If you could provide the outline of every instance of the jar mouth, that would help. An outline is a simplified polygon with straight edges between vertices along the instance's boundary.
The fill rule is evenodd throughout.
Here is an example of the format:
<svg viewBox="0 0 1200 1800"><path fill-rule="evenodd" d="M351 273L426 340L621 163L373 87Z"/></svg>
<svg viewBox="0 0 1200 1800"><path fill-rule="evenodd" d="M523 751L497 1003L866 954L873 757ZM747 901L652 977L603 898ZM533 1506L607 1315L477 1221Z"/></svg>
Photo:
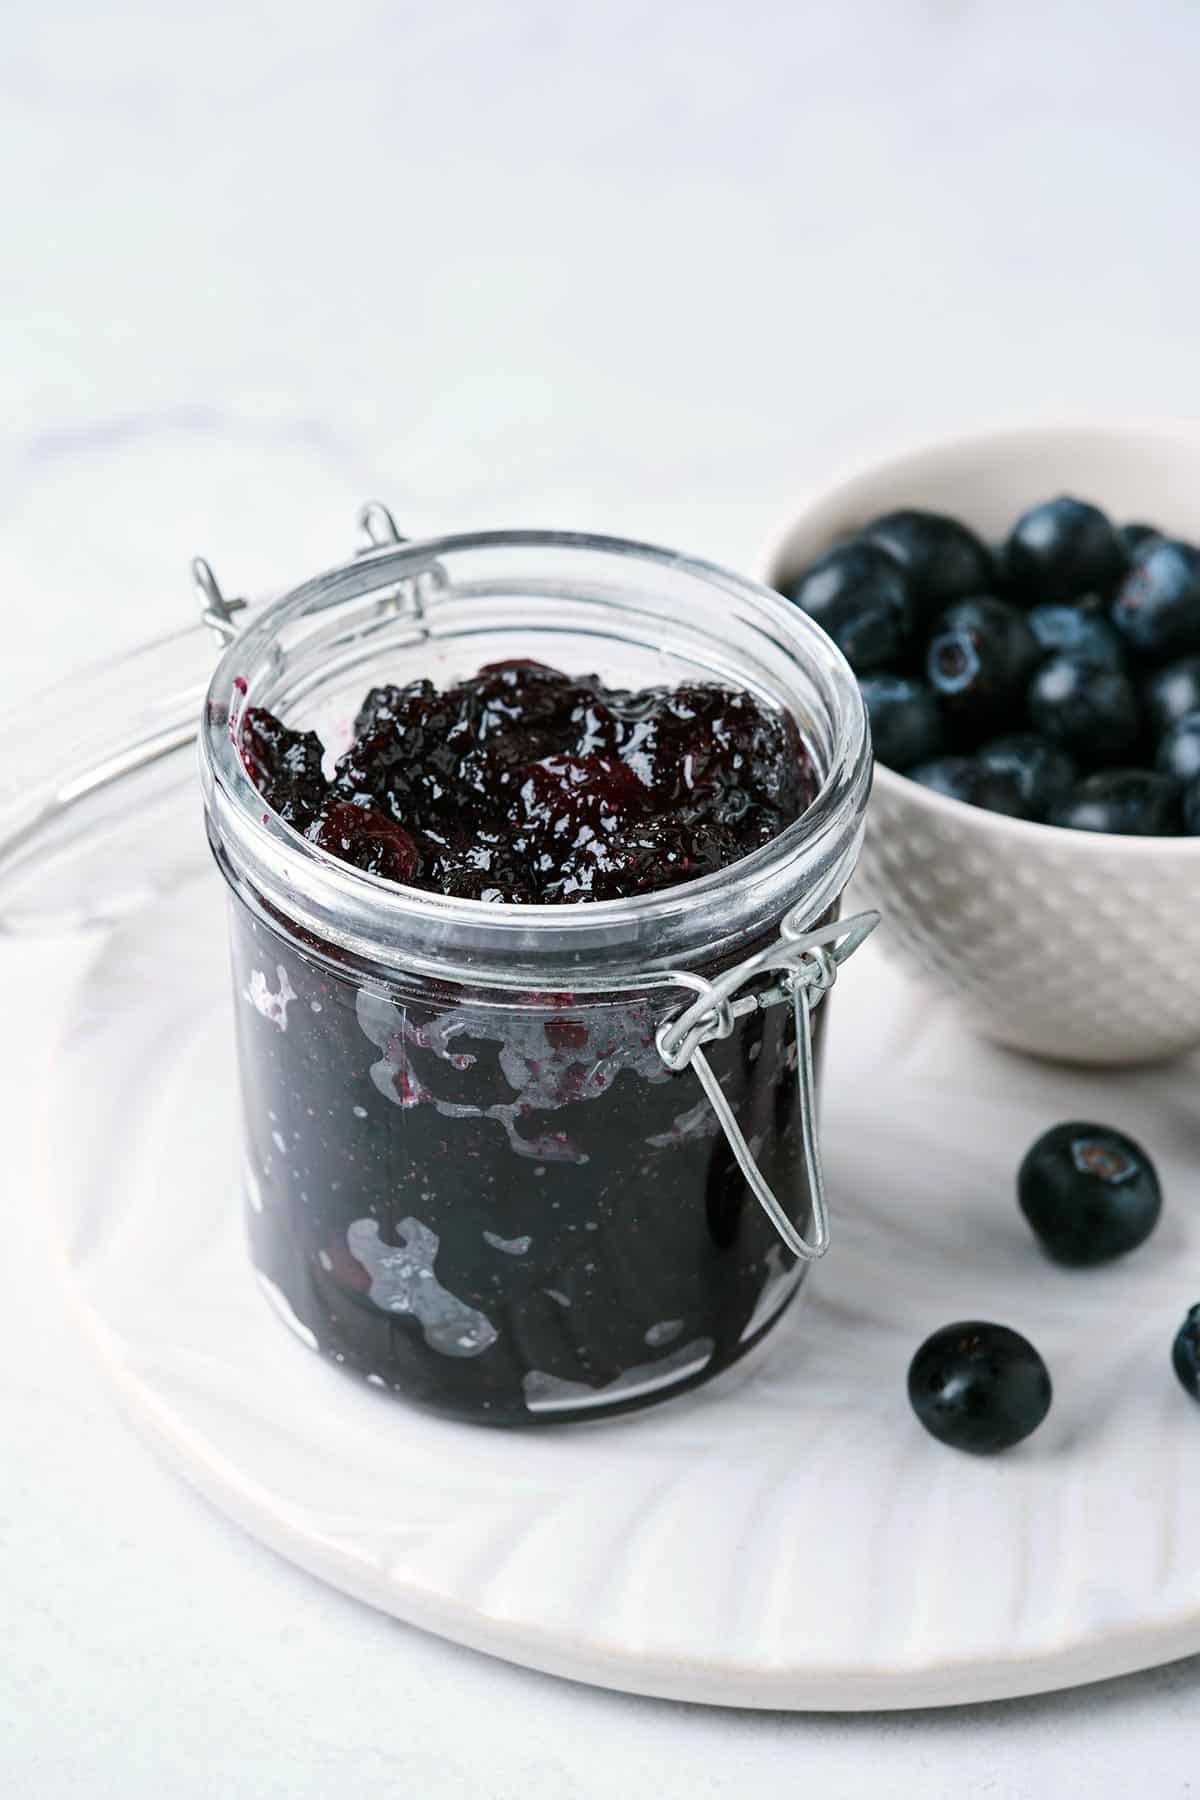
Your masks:
<svg viewBox="0 0 1200 1800"><path fill-rule="evenodd" d="M871 767L869 732L858 685L848 664L824 632L782 595L718 565L653 545L591 534L514 530L451 535L375 550L275 600L227 647L212 675L201 732L202 777L213 845L228 879L341 949L381 966L453 974L458 963L503 985L524 985L549 964L595 974L594 986L618 985L633 969L665 968L713 954L765 910L780 913L813 889L815 917L835 898L857 856ZM492 640L475 664L494 659L495 635L513 635L504 655L544 655L546 635L571 631L566 612L577 613L578 637L635 644L648 654L682 658L703 677L708 656L726 673L708 676L750 689L792 713L816 763L821 783L809 809L775 838L718 872L629 898L564 904L497 903L453 897L395 883L347 864L303 836L268 807L246 771L235 739L242 708L262 704L301 726L297 705L311 716L332 673L369 685L382 677L379 665L402 652L410 666L404 678L431 673L418 659L453 636L465 646ZM653 644L656 624L672 642L667 651Z"/></svg>

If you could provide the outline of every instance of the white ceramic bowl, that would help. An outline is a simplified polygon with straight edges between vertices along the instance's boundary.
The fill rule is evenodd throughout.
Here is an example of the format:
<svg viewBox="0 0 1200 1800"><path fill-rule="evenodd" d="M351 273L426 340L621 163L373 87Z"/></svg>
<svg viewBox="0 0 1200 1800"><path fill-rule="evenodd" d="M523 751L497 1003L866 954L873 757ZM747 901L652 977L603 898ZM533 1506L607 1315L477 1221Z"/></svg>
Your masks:
<svg viewBox="0 0 1200 1800"><path fill-rule="evenodd" d="M859 896L886 915L880 938L928 988L952 995L976 1030L1009 1046L1045 1056L1095 1064L1160 1060L1200 1044L1200 838L1141 839L1063 830L996 815L938 795L885 768L877 768L858 883ZM882 512L911 505L959 516L990 542L1001 538L1024 508L1065 491L1101 505L1119 522L1141 519L1200 542L1200 426L1150 428L1046 427L1006 431L933 445L871 466L812 499L773 539L764 557L763 579L782 587L836 538Z"/></svg>

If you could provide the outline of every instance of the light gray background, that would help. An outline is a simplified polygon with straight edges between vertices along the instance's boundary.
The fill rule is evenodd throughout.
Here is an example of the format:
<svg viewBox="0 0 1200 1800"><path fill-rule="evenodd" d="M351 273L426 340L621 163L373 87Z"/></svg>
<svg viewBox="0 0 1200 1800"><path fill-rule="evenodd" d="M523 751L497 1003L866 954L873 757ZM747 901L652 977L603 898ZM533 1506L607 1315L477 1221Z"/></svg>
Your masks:
<svg viewBox="0 0 1200 1800"><path fill-rule="evenodd" d="M890 444L997 420L1195 413L1200 395L1196 97L1200 10L1189 2L986 6L979 0L855 0L846 4L513 3L116 5L10 3L0 21L0 594L5 699L16 702L59 673L169 628L187 612L186 558L202 549L230 587L264 592L345 556L358 500L378 492L410 532L501 524L573 525L657 538L748 567L772 523L832 471ZM1059 1697L933 1716L789 1718L715 1713L585 1691L497 1665L388 1623L277 1563L204 1508L140 1446L85 1363L53 1282L36 1216L29 1130L70 952L0 952L5 1011L0 1112L7 1194L0 1269L0 1789L8 1800L400 1795L427 1800L600 1800L614 1793L691 1800L778 1793L917 1796L1186 1795L1199 1738L1200 1664Z"/></svg>

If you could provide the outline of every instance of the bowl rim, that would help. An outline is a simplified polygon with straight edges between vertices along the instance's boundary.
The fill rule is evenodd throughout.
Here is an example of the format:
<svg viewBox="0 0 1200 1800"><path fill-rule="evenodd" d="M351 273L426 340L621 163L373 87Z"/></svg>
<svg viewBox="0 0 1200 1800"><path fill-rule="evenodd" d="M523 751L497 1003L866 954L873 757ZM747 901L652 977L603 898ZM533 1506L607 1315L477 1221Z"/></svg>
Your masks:
<svg viewBox="0 0 1200 1800"><path fill-rule="evenodd" d="M868 458L847 456L835 477L811 492L788 518L779 522L764 539L754 566L755 579L772 588L785 548L800 526L834 506L845 491L869 487L871 479L896 474L904 464L932 457L974 456L991 448L1001 451L1017 451L1023 442L1087 436L1132 445L1138 440L1189 448L1200 455L1200 420L1169 416L1132 419L1122 422L1103 418L1047 419L1018 424L1008 422L940 436L898 439L891 448ZM1082 831L1000 814L937 792L876 760L873 779L877 785L964 827L970 817L979 828L1010 835L1027 848L1037 843L1091 853L1087 846L1129 856L1165 855L1180 860L1200 857L1200 836L1153 837Z"/></svg>

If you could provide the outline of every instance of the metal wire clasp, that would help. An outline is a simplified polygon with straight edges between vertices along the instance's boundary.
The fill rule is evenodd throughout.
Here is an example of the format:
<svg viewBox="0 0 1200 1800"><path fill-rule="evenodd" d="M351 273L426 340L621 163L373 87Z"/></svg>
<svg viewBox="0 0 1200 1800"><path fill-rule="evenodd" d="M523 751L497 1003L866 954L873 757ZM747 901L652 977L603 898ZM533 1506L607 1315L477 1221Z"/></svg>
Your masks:
<svg viewBox="0 0 1200 1800"><path fill-rule="evenodd" d="M743 1176L788 1250L806 1262L824 1256L830 1240L816 1122L811 1013L835 982L838 968L879 924L880 914L872 910L806 931L796 923L797 907L784 918L777 941L710 982L676 970L669 978L693 990L698 996L682 1013L660 1025L656 1041L662 1060L673 1073L692 1066L725 1134ZM813 1238L805 1240L757 1167L751 1151L702 1046L731 1035L737 1019L790 1000L796 1025L798 1093L804 1162L811 1202ZM735 997L749 982L770 971L779 971L779 979L756 993Z"/></svg>

